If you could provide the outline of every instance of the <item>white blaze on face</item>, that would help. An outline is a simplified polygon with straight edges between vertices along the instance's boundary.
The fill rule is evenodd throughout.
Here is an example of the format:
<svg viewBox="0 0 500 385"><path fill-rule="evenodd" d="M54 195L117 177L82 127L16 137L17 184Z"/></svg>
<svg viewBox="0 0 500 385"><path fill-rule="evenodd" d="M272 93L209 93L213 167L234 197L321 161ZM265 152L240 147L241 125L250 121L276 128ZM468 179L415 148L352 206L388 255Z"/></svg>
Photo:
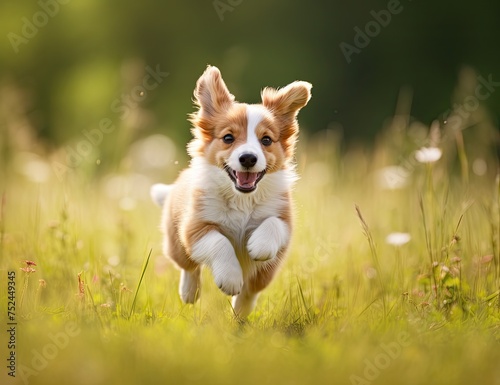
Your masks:
<svg viewBox="0 0 500 385"><path fill-rule="evenodd" d="M234 170L239 171L244 171L259 172L265 170L266 166L266 160L261 145L260 141L256 134L256 129L258 125L269 112L263 106L257 105L247 105L246 109L247 117L247 139L245 143L234 149L234 150L229 159L228 165ZM257 163L249 170L244 169L241 165L239 161L240 156L247 153L254 154L257 158Z"/></svg>

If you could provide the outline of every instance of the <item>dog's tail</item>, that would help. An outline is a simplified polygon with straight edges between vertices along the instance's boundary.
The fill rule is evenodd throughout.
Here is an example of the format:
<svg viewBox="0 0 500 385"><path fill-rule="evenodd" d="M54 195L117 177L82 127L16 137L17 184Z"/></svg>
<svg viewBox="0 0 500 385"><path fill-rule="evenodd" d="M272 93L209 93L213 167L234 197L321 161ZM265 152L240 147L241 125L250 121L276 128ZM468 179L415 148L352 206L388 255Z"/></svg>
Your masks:
<svg viewBox="0 0 500 385"><path fill-rule="evenodd" d="M170 192L173 186L174 185L158 184L153 184L155 185L151 186L150 193L152 199L154 203L161 207L163 207L164 203Z"/></svg>

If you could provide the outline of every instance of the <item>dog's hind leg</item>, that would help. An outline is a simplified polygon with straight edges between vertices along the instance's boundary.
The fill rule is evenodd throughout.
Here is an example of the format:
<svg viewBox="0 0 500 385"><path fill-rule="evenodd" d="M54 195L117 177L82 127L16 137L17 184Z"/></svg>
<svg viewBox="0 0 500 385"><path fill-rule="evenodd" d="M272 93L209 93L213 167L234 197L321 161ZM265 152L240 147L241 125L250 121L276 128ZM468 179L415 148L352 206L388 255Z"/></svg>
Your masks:
<svg viewBox="0 0 500 385"><path fill-rule="evenodd" d="M251 313L255 306L259 293L251 290L247 284L244 284L241 293L233 297L232 304L234 312L237 318L244 319Z"/></svg>
<svg viewBox="0 0 500 385"><path fill-rule="evenodd" d="M179 294L181 298L184 303L195 303L199 297L200 291L200 267L190 271L182 269L181 272L179 287Z"/></svg>
<svg viewBox="0 0 500 385"><path fill-rule="evenodd" d="M169 226L164 241L164 254L170 258L181 270L179 288L179 295L184 303L195 303L200 295L201 284L200 277L201 266L188 258L183 247L176 236L176 228L173 226Z"/></svg>
<svg viewBox="0 0 500 385"><path fill-rule="evenodd" d="M256 274L249 278L247 282L244 285L241 293L233 298L232 305L236 316L241 319L246 318L253 310L256 304L259 293L270 284L279 268L285 252L284 248L278 252L277 258L270 262L264 267L257 271Z"/></svg>
<svg viewBox="0 0 500 385"><path fill-rule="evenodd" d="M184 303L195 303L198 299L200 295L201 283L200 272L201 274L201 266L190 260L186 255L179 243L174 243L169 251L169 246L165 246L165 252L176 264L181 270L179 286L179 295Z"/></svg>

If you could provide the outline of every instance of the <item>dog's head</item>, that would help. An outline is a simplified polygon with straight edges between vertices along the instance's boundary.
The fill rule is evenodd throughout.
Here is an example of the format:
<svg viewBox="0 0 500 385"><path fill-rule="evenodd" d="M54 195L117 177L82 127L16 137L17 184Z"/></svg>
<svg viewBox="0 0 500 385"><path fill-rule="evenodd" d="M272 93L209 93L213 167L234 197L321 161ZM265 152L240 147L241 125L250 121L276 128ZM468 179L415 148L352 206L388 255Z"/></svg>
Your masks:
<svg viewBox="0 0 500 385"><path fill-rule="evenodd" d="M281 89L266 88L261 92L262 103L251 105L237 102L224 83L219 69L210 65L198 80L194 93L194 100L199 109L189 117L193 127L192 131L194 138L188 146L191 157L203 157L210 163L226 171L238 191L248 193L255 190L259 182L265 175L286 168L292 161L298 132L297 113L310 100L312 84L301 81L296 81Z"/></svg>

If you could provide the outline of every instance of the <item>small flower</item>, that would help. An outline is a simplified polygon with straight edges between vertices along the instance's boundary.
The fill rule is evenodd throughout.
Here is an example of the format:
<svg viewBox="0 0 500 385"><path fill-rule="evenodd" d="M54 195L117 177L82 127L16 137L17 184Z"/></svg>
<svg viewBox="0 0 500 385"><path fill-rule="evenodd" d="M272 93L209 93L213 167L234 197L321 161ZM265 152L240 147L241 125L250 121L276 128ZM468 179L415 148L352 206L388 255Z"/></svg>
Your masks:
<svg viewBox="0 0 500 385"><path fill-rule="evenodd" d="M45 288L46 286L47 285L45 280L43 279L39 279L39 287L41 288Z"/></svg>
<svg viewBox="0 0 500 385"><path fill-rule="evenodd" d="M120 290L123 292L130 292L131 294L132 290L130 290L130 289L126 287L124 283L121 283L120 286Z"/></svg>
<svg viewBox="0 0 500 385"><path fill-rule="evenodd" d="M422 147L422 148L416 151L415 156L416 160L421 163L433 163L437 161L441 158L442 154L442 152L439 148L435 147Z"/></svg>
<svg viewBox="0 0 500 385"><path fill-rule="evenodd" d="M77 275L78 279L78 292L77 296L81 297L79 298L84 298L85 296L85 283L82 278L81 276L83 272L81 272Z"/></svg>
<svg viewBox="0 0 500 385"><path fill-rule="evenodd" d="M29 274L35 272L36 272L36 270L30 267L24 267L26 268L21 268L22 271Z"/></svg>
<svg viewBox="0 0 500 385"><path fill-rule="evenodd" d="M25 262L28 267L31 266L37 266L35 262L29 260L25 260Z"/></svg>
<svg viewBox="0 0 500 385"><path fill-rule="evenodd" d="M386 243L387 243L391 245L399 247L407 243L411 240L411 235L407 233L397 232L393 232L395 233L390 233L386 238Z"/></svg>

